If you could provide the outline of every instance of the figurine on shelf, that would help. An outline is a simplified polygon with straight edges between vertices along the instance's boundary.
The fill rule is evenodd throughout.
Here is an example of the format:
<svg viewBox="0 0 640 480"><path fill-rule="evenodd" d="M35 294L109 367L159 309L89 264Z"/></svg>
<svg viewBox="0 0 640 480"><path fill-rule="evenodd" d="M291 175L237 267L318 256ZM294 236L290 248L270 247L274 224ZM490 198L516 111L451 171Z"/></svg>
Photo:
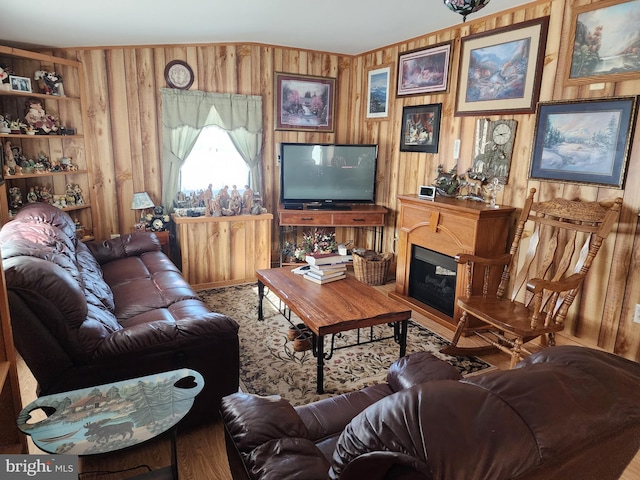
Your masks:
<svg viewBox="0 0 640 480"><path fill-rule="evenodd" d="M35 187L31 186L27 194L27 202L30 203L35 203L38 201L38 197L35 190Z"/></svg>
<svg viewBox="0 0 640 480"><path fill-rule="evenodd" d="M64 96L64 91L62 81L62 77L54 72L48 72L41 70L37 70L34 75L34 79L38 81L38 83L41 93L51 95L60 96Z"/></svg>
<svg viewBox="0 0 640 480"><path fill-rule="evenodd" d="M10 91L11 89L9 76L14 72L5 65L0 64L0 90Z"/></svg>
<svg viewBox="0 0 640 480"><path fill-rule="evenodd" d="M245 188L243 194L243 212L246 213L250 213L252 209L253 203L253 198L254 194L249 185L245 185Z"/></svg>
<svg viewBox="0 0 640 480"><path fill-rule="evenodd" d="M52 195L50 192L50 187L46 185L45 185L40 188L40 200L43 202L47 203L51 203L52 199Z"/></svg>
<svg viewBox="0 0 640 480"><path fill-rule="evenodd" d="M434 184L439 195L449 197L453 197L457 196L460 185L460 180L457 174L457 166L455 166L447 172L444 171L443 165L439 165L437 171L438 175L435 180Z"/></svg>
<svg viewBox="0 0 640 480"><path fill-rule="evenodd" d="M26 101L25 116L25 120L29 126L33 128L38 132L42 134L47 134L58 131L58 119L46 113L42 105L41 101L35 99L31 99Z"/></svg>
<svg viewBox="0 0 640 480"><path fill-rule="evenodd" d="M78 169L77 165L73 164L70 157L61 157L59 160L60 166L62 171L74 171Z"/></svg>
<svg viewBox="0 0 640 480"><path fill-rule="evenodd" d="M63 209L67 207L67 204L66 199L67 199L66 195L56 194L53 195L53 200L52 205L58 208Z"/></svg>
<svg viewBox="0 0 640 480"><path fill-rule="evenodd" d="M262 206L262 198L260 193L259 192L255 192L253 198L253 204L251 210L251 214L254 215L258 215L262 214L267 213L267 209Z"/></svg>
<svg viewBox="0 0 640 480"><path fill-rule="evenodd" d="M20 161L19 164L22 170L23 175L24 174L33 174L35 169L35 162L31 159L27 159L23 157Z"/></svg>
<svg viewBox="0 0 640 480"><path fill-rule="evenodd" d="M5 176L9 176L17 174L17 168L18 168L10 141L6 141L4 148L5 155L4 162L4 172Z"/></svg>
<svg viewBox="0 0 640 480"><path fill-rule="evenodd" d="M224 214L224 210L229 208L229 201L230 197L228 191L228 185L226 185L221 189L219 190L216 197L220 205L223 210L223 214Z"/></svg>
<svg viewBox="0 0 640 480"><path fill-rule="evenodd" d="M6 134L10 133L9 123L7 119L4 116L0 115L0 133Z"/></svg>
<svg viewBox="0 0 640 480"><path fill-rule="evenodd" d="M11 210L16 210L23 206L23 202L22 195L20 188L15 186L9 188L9 206Z"/></svg>

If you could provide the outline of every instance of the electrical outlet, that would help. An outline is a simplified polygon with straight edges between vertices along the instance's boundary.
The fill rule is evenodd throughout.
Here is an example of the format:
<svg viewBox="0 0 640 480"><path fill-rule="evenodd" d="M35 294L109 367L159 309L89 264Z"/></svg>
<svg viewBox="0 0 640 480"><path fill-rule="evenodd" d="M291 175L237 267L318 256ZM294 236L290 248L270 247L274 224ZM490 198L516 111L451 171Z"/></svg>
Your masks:
<svg viewBox="0 0 640 480"><path fill-rule="evenodd" d="M640 323L640 304L636 304L635 309L634 316L634 320L633 318L634 323Z"/></svg>

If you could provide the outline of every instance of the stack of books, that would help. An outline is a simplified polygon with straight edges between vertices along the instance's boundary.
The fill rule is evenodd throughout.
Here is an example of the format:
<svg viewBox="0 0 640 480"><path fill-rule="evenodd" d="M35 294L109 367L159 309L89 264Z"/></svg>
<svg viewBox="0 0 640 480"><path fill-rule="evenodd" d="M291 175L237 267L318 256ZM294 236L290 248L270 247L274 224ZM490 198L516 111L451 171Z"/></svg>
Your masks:
<svg viewBox="0 0 640 480"><path fill-rule="evenodd" d="M348 265L350 256L335 254L311 254L306 256L305 260L308 264L309 268L304 274L304 278L319 284L325 284L346 278L347 263Z"/></svg>

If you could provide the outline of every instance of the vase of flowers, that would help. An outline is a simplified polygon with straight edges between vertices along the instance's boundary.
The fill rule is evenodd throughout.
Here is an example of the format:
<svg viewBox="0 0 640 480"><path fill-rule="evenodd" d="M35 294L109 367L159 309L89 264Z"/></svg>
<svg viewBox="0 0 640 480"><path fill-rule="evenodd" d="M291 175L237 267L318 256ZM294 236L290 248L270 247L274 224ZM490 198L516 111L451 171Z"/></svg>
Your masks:
<svg viewBox="0 0 640 480"><path fill-rule="evenodd" d="M316 228L314 230L306 232L303 234L300 246L295 249L295 257L300 260L304 261L307 254L314 253L332 253L336 251L337 245L335 238L335 233L334 229Z"/></svg>

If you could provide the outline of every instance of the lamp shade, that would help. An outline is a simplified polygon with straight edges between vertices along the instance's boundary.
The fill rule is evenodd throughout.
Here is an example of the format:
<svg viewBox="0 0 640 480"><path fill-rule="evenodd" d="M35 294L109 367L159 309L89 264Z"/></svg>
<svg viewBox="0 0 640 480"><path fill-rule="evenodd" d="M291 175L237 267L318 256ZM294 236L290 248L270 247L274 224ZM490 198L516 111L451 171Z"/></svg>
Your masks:
<svg viewBox="0 0 640 480"><path fill-rule="evenodd" d="M154 204L147 192L138 192L134 193L131 210L138 210L150 208L154 208Z"/></svg>
<svg viewBox="0 0 640 480"><path fill-rule="evenodd" d="M488 4L490 0L443 0L445 5L454 12L459 14L463 16L463 22L466 21L466 17L470 14L476 12L481 9Z"/></svg>

